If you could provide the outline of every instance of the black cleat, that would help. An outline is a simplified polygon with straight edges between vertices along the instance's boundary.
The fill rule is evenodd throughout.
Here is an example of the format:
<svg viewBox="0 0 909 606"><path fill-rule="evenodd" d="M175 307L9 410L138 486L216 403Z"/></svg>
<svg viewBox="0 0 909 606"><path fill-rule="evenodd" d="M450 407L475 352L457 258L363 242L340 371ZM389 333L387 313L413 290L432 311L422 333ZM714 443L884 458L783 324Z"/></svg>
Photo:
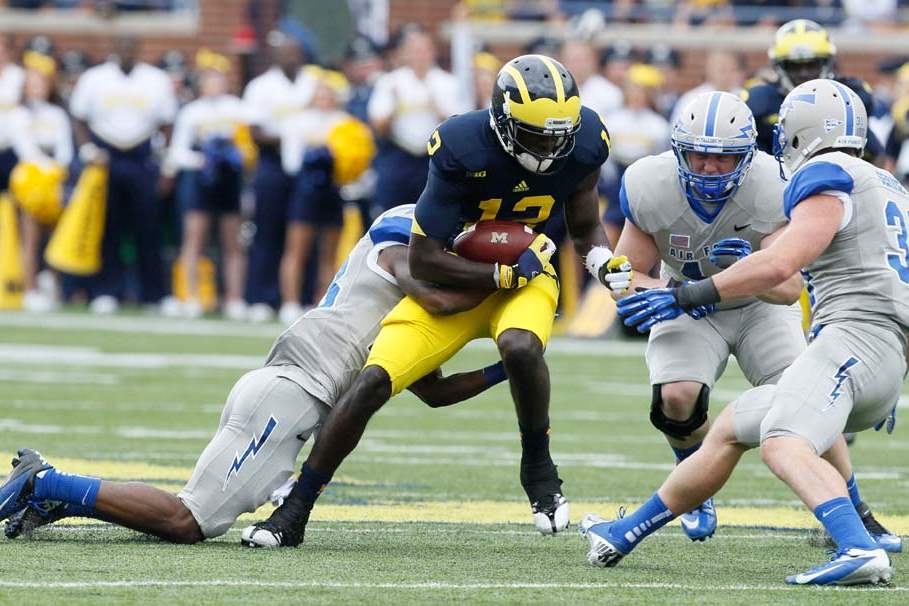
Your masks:
<svg viewBox="0 0 909 606"><path fill-rule="evenodd" d="M866 503L862 502L856 509L865 528L880 548L889 553L900 553L902 549L902 540L900 536L889 531L876 519L871 509ZM809 537L809 543L813 546L831 549L837 549L837 545L830 534L825 529L821 528L815 530Z"/></svg>
<svg viewBox="0 0 909 606"><path fill-rule="evenodd" d="M50 501L36 502L30 501L27 507L12 516L7 520L4 533L8 539L14 539L19 537L30 538L32 534L37 528L51 524L67 516L66 505L58 501Z"/></svg>
<svg viewBox="0 0 909 606"><path fill-rule="evenodd" d="M276 509L267 520L248 527L243 530L241 536L241 544L247 547L256 548L296 547L304 541L305 527L308 522L313 503L304 500L300 495L298 485L295 484L289 495L285 499L281 506Z"/></svg>
<svg viewBox="0 0 909 606"><path fill-rule="evenodd" d="M17 457L12 459L12 469L6 481L0 488L0 521L8 518L26 508L30 497L34 489L34 479L37 474L51 467L38 452L30 449L19 449Z"/></svg>
<svg viewBox="0 0 909 606"><path fill-rule="evenodd" d="M569 504L566 498L560 493L554 493L543 496L532 504L532 510L535 527L544 535L550 535L565 530L569 526L570 518Z"/></svg>

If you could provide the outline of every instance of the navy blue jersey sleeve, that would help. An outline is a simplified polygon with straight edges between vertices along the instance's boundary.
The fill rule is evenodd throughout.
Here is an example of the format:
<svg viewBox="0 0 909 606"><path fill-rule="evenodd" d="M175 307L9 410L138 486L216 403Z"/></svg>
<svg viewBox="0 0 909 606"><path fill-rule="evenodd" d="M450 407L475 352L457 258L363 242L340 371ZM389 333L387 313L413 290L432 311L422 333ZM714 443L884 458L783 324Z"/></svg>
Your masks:
<svg viewBox="0 0 909 606"><path fill-rule="evenodd" d="M829 162L814 162L797 171L787 186L784 193L784 211L786 218L790 220L792 209L802 201L816 194L830 190L841 191L850 195L855 184L850 174L840 166Z"/></svg>
<svg viewBox="0 0 909 606"><path fill-rule="evenodd" d="M461 204L465 197L465 185L460 179L456 179L452 174L448 174L431 160L426 185L415 207L413 233L438 240L446 241L459 230L461 222Z"/></svg>
<svg viewBox="0 0 909 606"><path fill-rule="evenodd" d="M590 109L582 106L581 113L581 126L576 136L575 147L573 154L574 159L581 164L589 167L591 172L597 169L607 160L610 150L610 143L608 131L606 126L597 113Z"/></svg>

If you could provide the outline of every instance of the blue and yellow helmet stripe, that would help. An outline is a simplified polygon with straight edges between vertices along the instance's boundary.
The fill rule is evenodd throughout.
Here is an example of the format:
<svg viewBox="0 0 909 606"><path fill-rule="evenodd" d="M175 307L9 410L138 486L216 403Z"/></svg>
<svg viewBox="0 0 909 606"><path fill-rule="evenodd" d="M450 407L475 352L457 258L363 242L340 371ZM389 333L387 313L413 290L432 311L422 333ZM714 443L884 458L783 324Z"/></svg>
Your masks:
<svg viewBox="0 0 909 606"><path fill-rule="evenodd" d="M561 64L550 58L542 55L526 55L505 65L499 72L498 83L507 97L507 111L512 118L523 125L545 132L572 131L576 129L580 122L581 102L576 83Z"/></svg>

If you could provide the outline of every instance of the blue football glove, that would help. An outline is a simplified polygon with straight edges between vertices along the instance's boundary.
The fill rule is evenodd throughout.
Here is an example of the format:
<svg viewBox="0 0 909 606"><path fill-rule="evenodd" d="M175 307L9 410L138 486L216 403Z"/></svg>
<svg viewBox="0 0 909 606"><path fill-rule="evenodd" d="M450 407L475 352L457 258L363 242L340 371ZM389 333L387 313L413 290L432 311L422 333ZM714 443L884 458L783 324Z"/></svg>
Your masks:
<svg viewBox="0 0 909 606"><path fill-rule="evenodd" d="M620 300L617 304L617 312L623 319L623 323L627 326L636 328L639 333L644 333L650 330L657 323L674 319L685 312L678 304L675 294L675 290L671 288L659 288L657 289L648 289Z"/></svg>
<svg viewBox="0 0 909 606"><path fill-rule="evenodd" d="M889 415L883 420L874 426L875 431L879 431L886 426L886 432L891 435L895 427L897 407L895 405Z"/></svg>
<svg viewBox="0 0 909 606"><path fill-rule="evenodd" d="M742 259L751 254L752 247L749 241L739 238L727 238L714 243L711 247L708 256L709 261L716 266L724 269L730 266L737 261Z"/></svg>

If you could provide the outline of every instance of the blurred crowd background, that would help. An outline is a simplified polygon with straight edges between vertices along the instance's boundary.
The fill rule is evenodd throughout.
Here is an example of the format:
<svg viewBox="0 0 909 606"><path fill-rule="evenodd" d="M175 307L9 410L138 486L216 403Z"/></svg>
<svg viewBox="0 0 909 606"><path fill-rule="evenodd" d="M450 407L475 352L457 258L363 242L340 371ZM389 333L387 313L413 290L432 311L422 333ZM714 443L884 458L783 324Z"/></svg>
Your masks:
<svg viewBox="0 0 909 606"><path fill-rule="evenodd" d="M235 321L292 321L321 298L347 251L378 212L419 198L428 168L426 141L438 123L453 114L487 107L496 74L503 61L527 51L558 57L579 80L582 102L601 114L611 132L612 154L601 175L602 218L614 244L624 222L616 199L621 174L635 159L668 150L673 115L693 96L708 89L762 95L781 89L779 62L772 61L776 28L793 19L811 19L830 31L830 39L810 36L823 67L860 82L872 107L871 125L877 142L870 159L909 180L909 0L612 0L352 0L327 3L304 0L198 0L7 0L0 13L0 188L0 307L45 313L66 304L84 305L95 314L113 314L124 304L169 316L190 318L219 313ZM584 312L584 274L566 246L561 265L564 325ZM555 238L564 238L564 226L557 219L549 229ZM769 130L775 110L760 115ZM595 319L579 331L598 332Z"/></svg>

